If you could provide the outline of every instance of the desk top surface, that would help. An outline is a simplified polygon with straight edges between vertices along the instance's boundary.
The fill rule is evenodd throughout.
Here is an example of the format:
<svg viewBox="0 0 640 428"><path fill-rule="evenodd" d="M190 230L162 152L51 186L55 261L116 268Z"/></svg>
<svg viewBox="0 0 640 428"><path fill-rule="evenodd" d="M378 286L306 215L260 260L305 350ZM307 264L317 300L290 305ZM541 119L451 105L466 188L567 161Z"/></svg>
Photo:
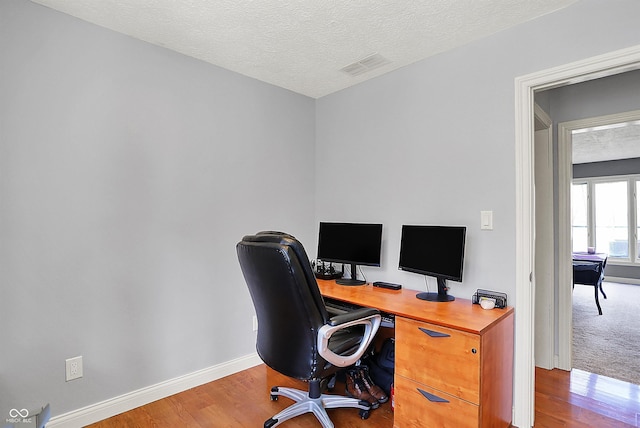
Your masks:
<svg viewBox="0 0 640 428"><path fill-rule="evenodd" d="M335 280L318 280L318 285L323 296L367 307L372 307L391 314L478 334L488 329L503 318L513 314L513 307L508 307L501 309L483 310L480 305L472 304L471 300L456 297L453 302L429 302L415 298L418 291L409 289L393 290L375 287L368 283L362 286L344 286L336 284Z"/></svg>

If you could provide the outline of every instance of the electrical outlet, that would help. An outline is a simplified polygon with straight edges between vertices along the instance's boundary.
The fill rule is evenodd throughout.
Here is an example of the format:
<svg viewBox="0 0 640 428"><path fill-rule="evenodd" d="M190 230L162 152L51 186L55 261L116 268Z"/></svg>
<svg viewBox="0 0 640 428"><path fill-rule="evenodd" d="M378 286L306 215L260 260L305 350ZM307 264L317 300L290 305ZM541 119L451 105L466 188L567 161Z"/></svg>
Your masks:
<svg viewBox="0 0 640 428"><path fill-rule="evenodd" d="M254 332L258 330L258 323L257 316L254 315L252 320L253 324L253 330Z"/></svg>
<svg viewBox="0 0 640 428"><path fill-rule="evenodd" d="M82 355L77 357L71 358L66 360L66 381L71 381L83 377L83 366Z"/></svg>

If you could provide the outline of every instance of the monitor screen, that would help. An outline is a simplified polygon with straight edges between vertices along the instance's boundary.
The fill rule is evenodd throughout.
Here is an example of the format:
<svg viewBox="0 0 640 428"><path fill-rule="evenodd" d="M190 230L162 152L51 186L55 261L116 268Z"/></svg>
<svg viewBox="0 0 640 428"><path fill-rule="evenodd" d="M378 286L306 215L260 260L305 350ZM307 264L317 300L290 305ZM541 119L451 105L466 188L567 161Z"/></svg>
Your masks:
<svg viewBox="0 0 640 428"><path fill-rule="evenodd" d="M446 280L462 281L466 228L462 226L439 226L403 225L402 230L399 263L399 269L434 277L438 280L439 297L443 299L447 291ZM452 300L450 295L447 300Z"/></svg>
<svg viewBox="0 0 640 428"><path fill-rule="evenodd" d="M382 237L382 224L321 222L319 228L318 249L317 256L321 261L351 264L351 279L356 280L355 265L380 266ZM357 280L358 284L365 282Z"/></svg>

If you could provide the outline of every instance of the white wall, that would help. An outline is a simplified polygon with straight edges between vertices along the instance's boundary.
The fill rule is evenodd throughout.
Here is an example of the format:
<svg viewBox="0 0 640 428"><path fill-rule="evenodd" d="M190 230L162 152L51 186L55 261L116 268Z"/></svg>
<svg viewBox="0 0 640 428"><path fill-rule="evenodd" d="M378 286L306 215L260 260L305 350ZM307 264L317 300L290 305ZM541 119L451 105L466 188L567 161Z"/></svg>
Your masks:
<svg viewBox="0 0 640 428"><path fill-rule="evenodd" d="M115 33L23 0L0 1L0 254L0 421L4 421L11 408L32 409L49 402L54 416L255 352L255 334L252 330L253 309L235 256L235 245L243 235L263 229L283 229L308 240L314 232L314 100ZM79 355L84 356L84 378L65 384L64 360Z"/></svg>
<svg viewBox="0 0 640 428"><path fill-rule="evenodd" d="M400 232L402 223L467 225L467 248L463 283L450 282L452 295L468 298L480 287L508 292L510 303L515 303L515 212L514 79L520 76L640 43L635 16L640 12L640 3L635 1L602 2L595 0L584 0L567 8L452 51L444 53L321 99L317 102L317 143L316 220L350 220L382 222L386 226L382 268L364 268L368 278L393 280L415 289L425 289L422 276L397 271ZM480 230L480 210L494 210L494 231ZM434 290L436 281L429 281L429 287Z"/></svg>

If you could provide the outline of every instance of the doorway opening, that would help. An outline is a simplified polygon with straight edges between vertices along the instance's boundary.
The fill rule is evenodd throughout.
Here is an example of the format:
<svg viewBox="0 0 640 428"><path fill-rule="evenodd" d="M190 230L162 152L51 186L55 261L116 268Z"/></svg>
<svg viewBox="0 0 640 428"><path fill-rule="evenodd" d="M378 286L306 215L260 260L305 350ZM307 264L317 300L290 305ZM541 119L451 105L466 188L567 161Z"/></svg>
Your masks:
<svg viewBox="0 0 640 428"><path fill-rule="evenodd" d="M558 354L560 363L558 367L568 371L573 367L572 357L573 341L572 266L571 251L579 251L578 247L596 247L596 232L593 224L587 229L585 224L584 229L572 224L571 205L571 190L574 177L573 170L573 137L577 131L586 129L605 130L621 124L634 124L640 120L640 110L558 123L559 174L558 191L559 200L568 201L561 206L568 212L559 212L558 234L560 239L569 250L564 254L559 254L559 278L564 278L563 282L559 282L558 299L559 314L558 325L559 341ZM624 212L619 215L629 222L616 229L624 229L626 234L633 237L599 244L598 248L609 255L605 280L629 282L628 278L624 278L637 263L638 254L638 245L628 245L637 239L637 216L638 206L635 198L637 183L630 174L619 174L609 168L608 172L585 172L577 175L600 175L600 185L608 184L606 174L614 183L626 185L625 190L628 196L625 200ZM595 147L588 148L577 154L584 167L589 161L608 161L608 168L614 167L614 161L636 156L633 151L639 147L634 143L628 150L620 144L619 149L599 150ZM618 246L620 240L626 244L627 252L618 254L613 246ZM589 209L588 216L592 222L595 213L593 209ZM579 227L575 230L572 242L572 226ZM618 172L625 172L620 166L618 162ZM595 149L591 154L586 152Z"/></svg>
<svg viewBox="0 0 640 428"><path fill-rule="evenodd" d="M533 149L534 145L534 91L553 88L640 69L640 45L578 62L520 77L515 79L516 136L515 143L516 163L515 167L516 175L516 228L515 232L516 250L515 348L514 375L514 413L513 424L520 427L532 426L534 418L534 338L535 333L534 294L535 280L533 276L535 237ZM559 247L559 251L569 256L571 249ZM558 257L565 257L562 253Z"/></svg>

